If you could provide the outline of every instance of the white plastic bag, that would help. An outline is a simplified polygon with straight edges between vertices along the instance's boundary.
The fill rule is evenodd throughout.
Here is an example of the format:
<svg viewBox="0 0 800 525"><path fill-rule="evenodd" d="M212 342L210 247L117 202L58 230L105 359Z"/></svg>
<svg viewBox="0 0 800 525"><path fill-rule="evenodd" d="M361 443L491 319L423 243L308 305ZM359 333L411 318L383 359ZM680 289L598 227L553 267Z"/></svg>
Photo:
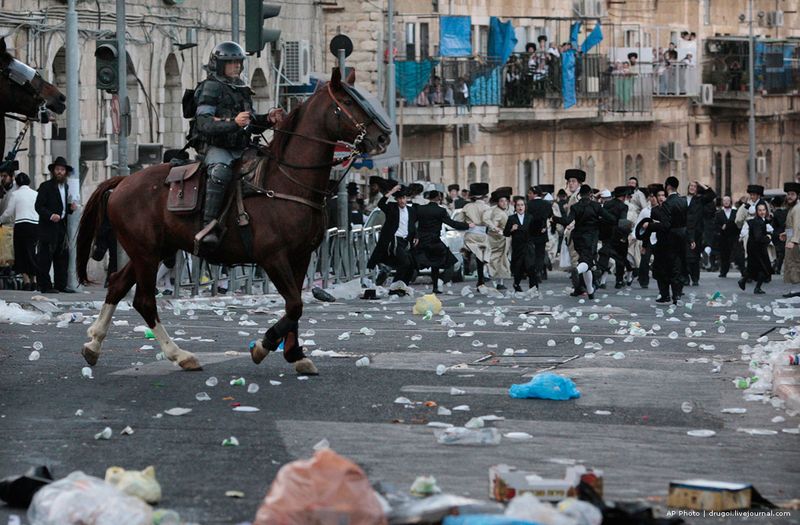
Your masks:
<svg viewBox="0 0 800 525"><path fill-rule="evenodd" d="M563 269L569 268L571 265L571 259L569 251L569 246L567 241L567 237L565 236L562 242L561 246L560 255L559 266Z"/></svg>
<svg viewBox="0 0 800 525"><path fill-rule="evenodd" d="M153 466L149 466L142 471L130 470L126 470L120 467L113 466L106 469L105 481L113 485L127 494L138 498L148 503L153 504L158 503L161 499L162 494L160 485L156 479L155 470Z"/></svg>
<svg viewBox="0 0 800 525"><path fill-rule="evenodd" d="M98 478L87 475L80 471L75 471L65 478L52 483L39 490L34 497L27 514L29 522L33 525L59 525L70 524L93 525L152 525L152 508L137 498L125 494L113 486Z"/></svg>

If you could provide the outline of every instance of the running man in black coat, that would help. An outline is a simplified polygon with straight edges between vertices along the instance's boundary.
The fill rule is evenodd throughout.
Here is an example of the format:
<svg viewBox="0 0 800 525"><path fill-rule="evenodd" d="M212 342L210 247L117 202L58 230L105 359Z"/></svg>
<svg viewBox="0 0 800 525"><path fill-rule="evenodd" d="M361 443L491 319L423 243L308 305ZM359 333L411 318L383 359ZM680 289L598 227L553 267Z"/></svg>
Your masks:
<svg viewBox="0 0 800 525"><path fill-rule="evenodd" d="M774 229L770 223L768 205L764 202L759 202L756 206L755 217L746 221L749 231L747 245L747 266L746 271L738 282L739 286L744 292L748 278L757 282L753 294L765 294L761 287L764 282L770 281L772 270L768 250Z"/></svg>
<svg viewBox="0 0 800 525"><path fill-rule="evenodd" d="M446 208L441 206L442 195L438 190L433 190L428 193L428 204L414 206L417 224L416 228L418 243L413 252L418 268L430 267L433 286L433 293L441 293L438 287L439 273L441 269L445 270L453 266L457 260L450 250L441 240L441 233L442 225L445 224L457 230L466 230L473 225L451 219Z"/></svg>
<svg viewBox="0 0 800 525"><path fill-rule="evenodd" d="M68 174L74 170L63 157L57 157L56 161L48 166L52 178L39 185L35 208L39 216L38 228L37 279L40 291L49 293L70 292L67 288L68 254L67 233L67 215L71 214L78 206L71 201L67 181ZM53 267L55 285L54 287L49 275L51 266Z"/></svg>
<svg viewBox="0 0 800 525"><path fill-rule="evenodd" d="M739 235L740 231L735 222L736 216L736 210L732 208L732 200L730 196L724 196L722 199L722 208L715 214L715 226L718 248L720 256L720 272L719 277L726 277L731 265L731 259L733 252L739 241Z"/></svg>
<svg viewBox="0 0 800 525"><path fill-rule="evenodd" d="M602 287L604 287L604 280L605 274L610 272L610 259L615 261L616 289L625 287L624 276L627 267L628 235L631 229L624 226L627 222L628 207L625 201L630 192L628 185L614 188L613 198L602 206L615 218L613 224L603 224L600 229L603 245L599 252L598 265L599 275L597 276Z"/></svg>
<svg viewBox="0 0 800 525"><path fill-rule="evenodd" d="M398 184L379 200L378 207L385 213L386 219L381 229L379 239L367 265L368 270L374 269L378 263L382 263L394 268L396 272L395 281L402 281L408 285L414 271L414 262L411 253L412 246L416 241L416 207L408 206L406 201L408 196L407 190ZM382 271L376 280L376 284L381 285L387 276ZM393 194L396 202L386 202Z"/></svg>
<svg viewBox="0 0 800 525"><path fill-rule="evenodd" d="M687 265L684 283L694 286L699 285L701 259L704 247L704 217L708 206L713 204L716 194L711 188L699 182L695 181L689 184L688 193L686 197L687 205Z"/></svg>

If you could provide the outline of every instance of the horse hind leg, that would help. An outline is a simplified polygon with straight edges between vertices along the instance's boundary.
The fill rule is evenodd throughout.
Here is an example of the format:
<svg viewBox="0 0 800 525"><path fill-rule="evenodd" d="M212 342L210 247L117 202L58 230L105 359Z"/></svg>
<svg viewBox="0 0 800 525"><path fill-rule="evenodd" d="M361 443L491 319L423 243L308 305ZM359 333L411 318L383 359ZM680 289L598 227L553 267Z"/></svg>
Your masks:
<svg viewBox="0 0 800 525"><path fill-rule="evenodd" d="M158 260L136 263L136 277L137 287L134 299L133 306L140 314L153 332L155 338L167 358L173 362L177 362L182 369L190 371L201 371L202 367L194 354L179 348L169 335L158 317L155 295L155 283L158 264Z"/></svg>
<svg viewBox="0 0 800 525"><path fill-rule="evenodd" d="M105 301L98 317L87 330L87 335L91 340L84 344L81 354L90 366L94 366L99 359L102 343L106 336L114 313L119 302L126 295L133 285L135 280L132 264L129 262L120 270L109 277L109 286Z"/></svg>

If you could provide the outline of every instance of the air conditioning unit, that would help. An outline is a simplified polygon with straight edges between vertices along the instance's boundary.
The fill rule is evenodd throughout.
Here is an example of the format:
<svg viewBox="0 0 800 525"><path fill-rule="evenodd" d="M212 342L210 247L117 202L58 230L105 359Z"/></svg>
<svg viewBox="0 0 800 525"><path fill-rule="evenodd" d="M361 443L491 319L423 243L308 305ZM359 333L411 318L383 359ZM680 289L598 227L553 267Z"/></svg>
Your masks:
<svg viewBox="0 0 800 525"><path fill-rule="evenodd" d="M594 17L601 18L606 16L605 4L604 0L574 0L573 5L573 10L578 16L590 18Z"/></svg>
<svg viewBox="0 0 800 525"><path fill-rule="evenodd" d="M707 106L713 104L713 100L714 88L713 84L702 84L700 94L700 103Z"/></svg>
<svg viewBox="0 0 800 525"><path fill-rule="evenodd" d="M766 157L762 156L758 156L756 159L756 172L759 174L765 174L767 171L767 164Z"/></svg>
<svg viewBox="0 0 800 525"><path fill-rule="evenodd" d="M667 149L667 157L672 161L678 161L683 160L683 156L682 145L677 142L669 142Z"/></svg>
<svg viewBox="0 0 800 525"><path fill-rule="evenodd" d="M304 85L310 83L310 43L307 39L297 41L287 41L285 44L285 60L284 65L285 77L292 83Z"/></svg>
<svg viewBox="0 0 800 525"><path fill-rule="evenodd" d="M784 24L784 12L779 10L777 11L773 11L767 12L766 17L766 27L782 27Z"/></svg>

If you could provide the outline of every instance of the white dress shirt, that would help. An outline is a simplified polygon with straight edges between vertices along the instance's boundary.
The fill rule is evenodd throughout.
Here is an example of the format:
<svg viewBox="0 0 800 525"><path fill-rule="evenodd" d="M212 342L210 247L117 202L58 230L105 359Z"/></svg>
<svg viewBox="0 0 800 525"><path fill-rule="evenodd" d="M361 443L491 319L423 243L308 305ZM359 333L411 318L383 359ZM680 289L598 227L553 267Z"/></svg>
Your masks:
<svg viewBox="0 0 800 525"><path fill-rule="evenodd" d="M407 207L402 207L404 208L399 208L399 222L397 230L394 236L405 238L408 236L408 231L409 213Z"/></svg>
<svg viewBox="0 0 800 525"><path fill-rule="evenodd" d="M37 192L26 185L20 187L12 193L5 211L0 218L0 223L4 224L12 222L17 223L27 223L38 224L38 214L35 209L35 204L37 196Z"/></svg>
<svg viewBox="0 0 800 525"><path fill-rule="evenodd" d="M525 214L521 214L517 213L516 215L517 215L520 225L524 224L524 218Z"/></svg>
<svg viewBox="0 0 800 525"><path fill-rule="evenodd" d="M66 187L65 183L61 183L57 185L59 190L60 197L62 202L63 209L61 215L62 220L65 216L67 208L66 195Z"/></svg>

